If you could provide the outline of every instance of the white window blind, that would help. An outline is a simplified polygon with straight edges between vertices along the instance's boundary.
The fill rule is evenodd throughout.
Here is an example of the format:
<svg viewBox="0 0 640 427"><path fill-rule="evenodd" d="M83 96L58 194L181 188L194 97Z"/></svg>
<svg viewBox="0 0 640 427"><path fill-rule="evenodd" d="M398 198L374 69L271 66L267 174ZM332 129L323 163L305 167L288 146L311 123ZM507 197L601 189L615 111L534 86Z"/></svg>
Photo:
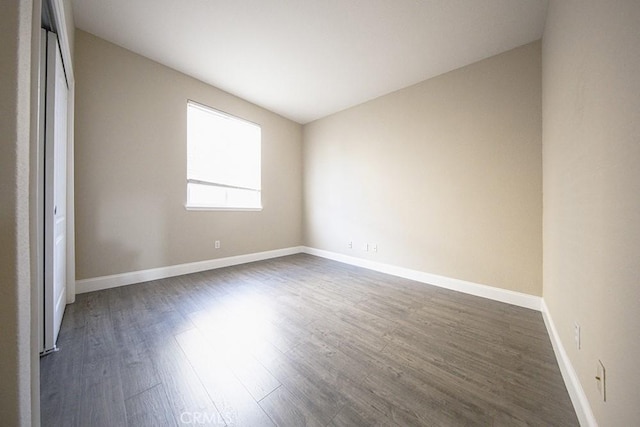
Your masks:
<svg viewBox="0 0 640 427"><path fill-rule="evenodd" d="M261 208L261 129L258 125L196 103L189 100L187 109L187 208L256 209Z"/></svg>

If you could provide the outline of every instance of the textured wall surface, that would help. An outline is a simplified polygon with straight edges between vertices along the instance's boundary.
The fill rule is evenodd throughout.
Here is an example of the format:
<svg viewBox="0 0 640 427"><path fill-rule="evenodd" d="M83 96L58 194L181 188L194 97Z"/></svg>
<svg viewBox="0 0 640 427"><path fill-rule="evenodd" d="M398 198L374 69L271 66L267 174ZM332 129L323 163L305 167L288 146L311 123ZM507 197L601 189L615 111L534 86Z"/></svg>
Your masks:
<svg viewBox="0 0 640 427"><path fill-rule="evenodd" d="M76 31L76 121L75 132L76 152L75 173L77 279L83 279L301 245L302 239L302 174L301 170L302 130L300 125L171 69L84 32ZM209 211L186 211L186 100L193 100L262 125L262 212ZM214 240L221 240L221 249L214 249Z"/></svg>
<svg viewBox="0 0 640 427"><path fill-rule="evenodd" d="M3 425L20 426L31 426L31 354L31 294L29 238L29 161L32 21L32 1L0 2L0 24L3 40L0 46L0 125L2 142L0 146L0 355L0 421Z"/></svg>
<svg viewBox="0 0 640 427"><path fill-rule="evenodd" d="M382 97L304 126L304 177L305 243L309 246L445 276L541 296L542 223L541 118L541 85L540 42L534 42ZM377 252L363 250L365 243L377 245ZM353 241L353 249L348 248L348 241Z"/></svg>
<svg viewBox="0 0 640 427"><path fill-rule="evenodd" d="M640 392L640 342L638 335L640 316L640 119L640 3L636 1L551 1L543 41L543 145L544 207L544 277L543 295L564 346L581 382L600 426L636 426L640 418L638 399ZM597 391L595 377L598 359L605 363L607 382L607 403L603 402ZM574 342L574 322L581 325L582 345L579 351Z"/></svg>

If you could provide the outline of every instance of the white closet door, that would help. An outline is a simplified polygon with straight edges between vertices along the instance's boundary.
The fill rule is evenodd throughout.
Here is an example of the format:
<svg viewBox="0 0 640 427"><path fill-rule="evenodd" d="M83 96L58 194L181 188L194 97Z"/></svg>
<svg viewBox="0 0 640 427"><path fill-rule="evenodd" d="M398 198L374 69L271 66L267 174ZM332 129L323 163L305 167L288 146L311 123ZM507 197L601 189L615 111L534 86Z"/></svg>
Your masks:
<svg viewBox="0 0 640 427"><path fill-rule="evenodd" d="M67 211L66 207L67 169L67 110L68 88L56 33L47 32L47 57L45 135L45 190L44 237L45 249L44 260L44 352L56 349L56 343L66 304L66 229Z"/></svg>

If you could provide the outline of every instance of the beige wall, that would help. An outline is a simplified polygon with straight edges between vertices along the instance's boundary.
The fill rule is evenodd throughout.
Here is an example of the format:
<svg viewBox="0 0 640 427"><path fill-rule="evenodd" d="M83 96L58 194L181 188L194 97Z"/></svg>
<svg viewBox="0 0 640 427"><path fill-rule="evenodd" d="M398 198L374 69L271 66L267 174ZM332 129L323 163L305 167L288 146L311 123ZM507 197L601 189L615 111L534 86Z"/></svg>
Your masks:
<svg viewBox="0 0 640 427"><path fill-rule="evenodd" d="M63 0L62 4L64 11L64 17L66 30L69 40L68 40L71 59L74 57L75 41L75 23L73 13L72 4L72 0Z"/></svg>
<svg viewBox="0 0 640 427"><path fill-rule="evenodd" d="M33 3L29 0L0 2L0 27L2 31L2 42L0 46L0 124L1 141L0 146L0 368L0 420L3 425L20 426L31 425L31 403L32 369L30 255L29 248L29 162L31 71L32 20Z"/></svg>
<svg viewBox="0 0 640 427"><path fill-rule="evenodd" d="M640 1L563 1L550 2L543 45L544 285L544 298L572 364L576 370L599 424L603 426L637 426L640 419L640 334L640 70ZM607 402L603 403L599 398L594 377L599 358L605 364L607 379ZM581 325L582 348L577 350L573 340L574 321Z"/></svg>
<svg viewBox="0 0 640 427"><path fill-rule="evenodd" d="M30 299L31 371L31 425L37 426L41 425L40 412L40 353L43 337L41 312L43 291L43 252L39 243L43 241L39 238L43 225L39 221L43 207L40 202L39 191L43 191L39 184L39 165L40 90L40 67L46 64L40 64L41 54L41 30L42 4L40 0L33 1L32 20L31 69L30 120L29 175L29 224L30 281L31 285Z"/></svg>
<svg viewBox="0 0 640 427"><path fill-rule="evenodd" d="M75 153L76 248L77 278L82 279L301 245L302 240L301 187L302 130L300 125L224 92L82 31L77 31L75 55L76 86ZM186 189L186 103L188 98L262 125L262 166L263 210L259 212L185 211ZM214 250L214 240L221 240L222 249Z"/></svg>
<svg viewBox="0 0 640 427"><path fill-rule="evenodd" d="M305 245L431 273L541 296L542 199L541 154L541 83L540 42L536 42L451 72L306 125L304 129L304 177ZM378 245L378 253L365 252L361 246L366 242ZM354 243L353 250L346 247L351 239Z"/></svg>

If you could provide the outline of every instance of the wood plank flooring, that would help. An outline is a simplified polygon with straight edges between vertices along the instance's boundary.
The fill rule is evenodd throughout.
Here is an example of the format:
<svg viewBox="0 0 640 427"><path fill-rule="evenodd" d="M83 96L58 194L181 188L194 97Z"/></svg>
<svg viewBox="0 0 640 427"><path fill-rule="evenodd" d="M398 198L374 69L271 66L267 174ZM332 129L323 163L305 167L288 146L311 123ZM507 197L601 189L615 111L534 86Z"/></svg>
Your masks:
<svg viewBox="0 0 640 427"><path fill-rule="evenodd" d="M438 288L307 255L292 256L80 295L67 307L58 342L59 351L41 359L42 426L165 426L188 425L239 426L420 426L578 426L577 421L539 312Z"/></svg>

